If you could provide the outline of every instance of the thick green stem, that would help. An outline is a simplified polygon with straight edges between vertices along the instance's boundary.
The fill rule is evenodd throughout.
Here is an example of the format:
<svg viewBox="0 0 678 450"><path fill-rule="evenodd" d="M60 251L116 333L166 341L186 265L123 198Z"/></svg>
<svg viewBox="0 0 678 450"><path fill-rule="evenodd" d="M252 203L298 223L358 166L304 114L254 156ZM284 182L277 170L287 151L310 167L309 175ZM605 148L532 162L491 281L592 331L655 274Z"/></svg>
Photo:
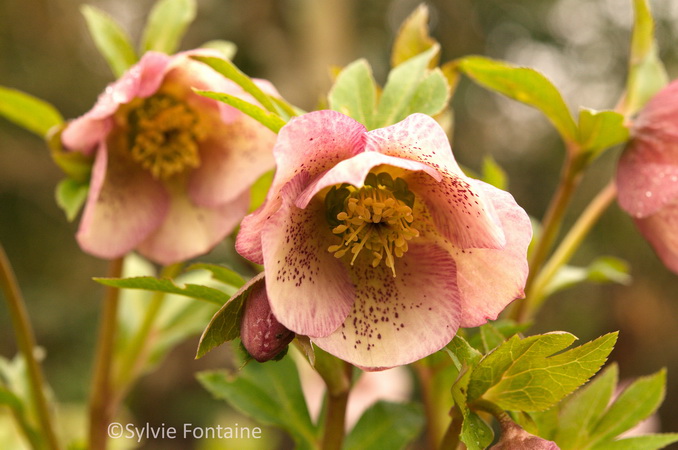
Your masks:
<svg viewBox="0 0 678 450"><path fill-rule="evenodd" d="M426 441L428 449L436 449L444 433L444 425L443 421L446 415L441 415L435 405L436 399L436 393L433 385L434 371L423 359L413 364L419 379L426 418Z"/></svg>
<svg viewBox="0 0 678 450"><path fill-rule="evenodd" d="M111 287L106 287L103 308L100 323L91 393L89 417L90 422L89 437L89 448L96 450L106 449L107 443L107 430L115 412L111 400L112 395L111 378L112 361L114 353L115 340L117 324L117 316L119 300L119 289ZM109 277L118 278L122 275L123 257L111 261L108 274Z"/></svg>
<svg viewBox="0 0 678 450"><path fill-rule="evenodd" d="M327 413L321 447L324 450L340 450L344 439L345 429L346 410L350 392L353 366L325 352L320 349L316 349L316 360L315 369L323 379L327 388Z"/></svg>
<svg viewBox="0 0 678 450"><path fill-rule="evenodd" d="M528 295L531 300L526 313L529 320L539 308L545 299L545 289L561 267L570 260L591 229L610 205L616 196L616 187L614 181L610 181L595 197L570 230L537 277L532 285Z"/></svg>
<svg viewBox="0 0 678 450"><path fill-rule="evenodd" d="M60 447L53 425L48 403L44 390L45 383L43 374L40 365L33 354L36 347L36 340L31 326L23 297L20 290L13 270L2 245L0 243L0 286L7 301L8 307L16 337L18 347L25 361L30 384L33 407L37 414L41 429L49 449L59 449Z"/></svg>
<svg viewBox="0 0 678 450"><path fill-rule="evenodd" d="M328 389L327 398L327 413L322 443L322 450L340 450L343 442L344 436L346 410L350 391L346 391L335 394L330 393Z"/></svg>

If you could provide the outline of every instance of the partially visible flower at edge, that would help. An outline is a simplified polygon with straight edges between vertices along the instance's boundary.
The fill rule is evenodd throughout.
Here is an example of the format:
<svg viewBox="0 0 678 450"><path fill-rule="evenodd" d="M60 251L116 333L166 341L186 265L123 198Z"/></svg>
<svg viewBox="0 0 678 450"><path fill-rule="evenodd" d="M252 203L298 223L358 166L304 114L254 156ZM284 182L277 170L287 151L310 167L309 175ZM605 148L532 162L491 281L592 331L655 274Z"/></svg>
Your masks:
<svg viewBox="0 0 678 450"><path fill-rule="evenodd" d="M678 274L678 81L674 81L654 96L639 114L632 125L632 138L619 161L616 177L619 204L633 219L639 230L650 243L666 266L674 272Z"/></svg>
<svg viewBox="0 0 678 450"><path fill-rule="evenodd" d="M315 344L332 354L366 370L377 370L410 363L439 350L453 338L459 327L474 327L494 318L514 299L522 296L527 273L526 250L532 234L528 215L517 205L511 195L479 181L466 177L454 159L445 133L432 118L418 113L391 127L369 131L353 119L333 111L318 111L292 119L280 132L274 151L278 169L264 206L243 220L235 248L245 257L265 267L267 293L273 313L284 326L298 334L309 336Z"/></svg>
<svg viewBox="0 0 678 450"><path fill-rule="evenodd" d="M90 189L76 238L84 251L104 259L113 259L133 250L158 263L167 264L185 260L209 251L233 229L247 213L249 202L249 188L256 179L275 165L272 155L275 134L253 119L233 108L194 93L191 88L225 92L255 103L242 89L207 66L190 58L194 54L217 55L210 51L200 49L171 56L150 51L118 80L107 87L91 110L68 124L61 136L65 149L94 157ZM256 80L257 84L270 94L278 95L267 81Z"/></svg>

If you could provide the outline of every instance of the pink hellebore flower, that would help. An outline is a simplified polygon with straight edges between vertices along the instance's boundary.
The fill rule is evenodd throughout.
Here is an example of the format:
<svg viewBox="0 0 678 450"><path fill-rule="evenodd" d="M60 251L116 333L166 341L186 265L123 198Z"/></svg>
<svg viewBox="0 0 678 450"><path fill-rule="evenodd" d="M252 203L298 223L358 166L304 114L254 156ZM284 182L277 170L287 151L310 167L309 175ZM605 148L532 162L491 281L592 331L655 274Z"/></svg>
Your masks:
<svg viewBox="0 0 678 450"><path fill-rule="evenodd" d="M108 259L119 257L134 249L151 260L163 264L178 262L207 252L232 230L247 213L250 185L261 175L275 165L271 150L275 141L275 134L244 114L228 106L194 93L192 88L225 92L253 102L242 89L207 66L190 58L194 54L216 55L209 51L199 50L170 56L150 51L117 81L107 87L91 110L69 124L61 136L65 149L95 156L89 194L76 238L84 251ZM259 86L272 93L276 92L268 82L258 81Z"/></svg>
<svg viewBox="0 0 678 450"><path fill-rule="evenodd" d="M265 266L266 286L272 311L281 324L299 334L310 336L315 344L334 355L369 371L410 363L442 348L453 338L459 326L473 327L492 319L512 300L522 295L528 270L525 255L532 231L527 215L507 193L465 176L455 161L444 131L432 118L418 113L391 127L369 131L353 119L333 111L318 111L295 118L280 130L274 153L278 169L264 206L244 219L235 246L242 256Z"/></svg>
<svg viewBox="0 0 678 450"><path fill-rule="evenodd" d="M674 81L655 96L639 114L633 125L632 132L632 139L620 159L616 177L619 205L631 215L640 231L650 243L666 266L674 272L678 273L678 81Z"/></svg>

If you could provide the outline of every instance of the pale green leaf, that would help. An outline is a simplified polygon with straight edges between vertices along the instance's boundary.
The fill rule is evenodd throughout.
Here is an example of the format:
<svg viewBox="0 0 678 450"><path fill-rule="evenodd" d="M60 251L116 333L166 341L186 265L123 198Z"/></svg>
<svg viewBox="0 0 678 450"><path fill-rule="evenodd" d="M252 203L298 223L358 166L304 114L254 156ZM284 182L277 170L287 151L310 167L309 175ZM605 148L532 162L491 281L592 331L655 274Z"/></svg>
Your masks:
<svg viewBox="0 0 678 450"><path fill-rule="evenodd" d="M223 93L196 90L195 92L201 95L227 104L239 110L253 118L271 130L276 133L287 123L276 114L265 110L253 104L231 95Z"/></svg>
<svg viewBox="0 0 678 450"><path fill-rule="evenodd" d="M502 344L506 339L502 333L490 322L489 322L479 327L479 333L483 347L483 353L487 353Z"/></svg>
<svg viewBox="0 0 678 450"><path fill-rule="evenodd" d="M580 146L582 150L588 154L590 159L597 157L605 150L616 145L624 143L629 139L629 131L624 122L624 115L613 111L596 111L588 109L581 109L579 117L579 128Z"/></svg>
<svg viewBox="0 0 678 450"><path fill-rule="evenodd" d="M480 85L538 109L548 118L561 135L564 141L573 143L578 141L578 134L577 127L572 116L559 91L545 76L533 69L513 66L507 63L478 56L470 56L461 59L458 66L462 72Z"/></svg>
<svg viewBox="0 0 678 450"><path fill-rule="evenodd" d="M415 90L409 102L408 108L403 112L404 117L416 113L421 113L433 116L441 113L448 103L450 96L450 90L445 77L438 67L426 74Z"/></svg>
<svg viewBox="0 0 678 450"><path fill-rule="evenodd" d="M93 6L89 5L82 5L81 11L85 18L90 33L98 50L104 57L115 76L119 77L128 69L137 62L138 58L127 34L108 14Z"/></svg>
<svg viewBox="0 0 678 450"><path fill-rule="evenodd" d="M564 401L560 408L559 425L553 440L557 443L561 450L576 450L584 448L590 441L590 433L603 414L617 386L618 373L617 364L613 364L590 382Z"/></svg>
<svg viewBox="0 0 678 450"><path fill-rule="evenodd" d="M576 340L572 334L561 332L555 332L521 339L515 336L504 343L483 359L473 371L468 393L469 400L473 400L481 396L506 410L525 411L541 411L553 405L587 381L604 364L616 341L617 333L611 333L578 347L562 352Z"/></svg>
<svg viewBox="0 0 678 450"><path fill-rule="evenodd" d="M243 307L252 290L256 283L264 282L264 272L254 277L241 287L220 310L216 312L203 332L198 347L196 358L200 358L214 348L228 341L238 338L240 335L240 324L243 312Z"/></svg>
<svg viewBox="0 0 678 450"><path fill-rule="evenodd" d="M222 57L229 60L233 60L237 52L237 48L236 44L230 41L222 40L211 40L201 45L200 48L204 48L216 50L220 52L224 56Z"/></svg>
<svg viewBox="0 0 678 450"><path fill-rule="evenodd" d="M176 51L183 36L187 28L194 19L196 15L196 5L195 0L158 0L153 7L151 11L144 30L141 43L141 54L150 51L156 51L171 54Z"/></svg>
<svg viewBox="0 0 678 450"><path fill-rule="evenodd" d="M494 438L494 433L487 423L480 418L477 414L471 411L467 411L464 415L461 434L460 437L462 442L467 446L468 450L482 450L488 447L492 442Z"/></svg>
<svg viewBox="0 0 678 450"><path fill-rule="evenodd" d="M54 127L62 124L64 121L60 113L51 104L20 91L0 86L0 115L31 132L36 134L43 138L47 137L49 131Z"/></svg>
<svg viewBox="0 0 678 450"><path fill-rule="evenodd" d="M242 287L245 283L245 281L241 275L228 267L221 265L202 263L195 263L188 267L186 271L199 270L201 269L209 271L214 279L228 285L238 288Z"/></svg>
<svg viewBox="0 0 678 450"><path fill-rule="evenodd" d="M488 155L483 158L482 175L481 180L502 190L507 190L508 186L508 177L506 173L500 165L495 160L492 156Z"/></svg>
<svg viewBox="0 0 678 450"><path fill-rule="evenodd" d="M616 400L608 409L591 433L591 443L597 443L612 439L651 415L659 406L664 399L666 379L666 370L662 369L654 375L639 378L623 391Z"/></svg>
<svg viewBox="0 0 678 450"><path fill-rule="evenodd" d="M278 426L292 435L298 449L317 448L318 431L311 421L302 391L296 366L289 356L277 362L257 363L249 363L237 375L224 372L205 372L198 374L198 379L209 392L216 397L225 400L237 410L263 424Z"/></svg>
<svg viewBox="0 0 678 450"><path fill-rule="evenodd" d="M386 449L403 449L420 434L425 422L422 408L414 404L402 404L379 401L366 410L348 435L343 446L343 450L357 450L373 448Z"/></svg>
<svg viewBox="0 0 678 450"><path fill-rule="evenodd" d="M57 204L65 213L69 221L75 220L74 219L86 201L89 190L89 183L84 183L70 178L66 178L58 183L55 193Z"/></svg>
<svg viewBox="0 0 678 450"><path fill-rule="evenodd" d="M629 284L631 280L629 264L625 261L611 256L604 256L596 259L587 267L562 266L544 289L546 297L558 291L572 287L587 281L601 283L608 283Z"/></svg>
<svg viewBox="0 0 678 450"><path fill-rule="evenodd" d="M464 366L473 367L479 362L483 355L469 344L465 339L458 335L456 335L450 343L445 348L450 351L456 368L460 371Z"/></svg>
<svg viewBox="0 0 678 450"><path fill-rule="evenodd" d="M368 62L364 59L360 59L348 65L339 73L333 86L329 93L328 99L330 109L337 111L349 116L371 129L376 106L377 88L372 74L372 70Z"/></svg>
<svg viewBox="0 0 678 450"><path fill-rule="evenodd" d="M275 169L272 169L257 179L250 189L250 205L248 209L249 212L253 212L264 203L273 180L275 173Z"/></svg>
<svg viewBox="0 0 678 450"><path fill-rule="evenodd" d="M404 62L424 52L438 43L429 34L429 29L428 25L429 17L429 12L428 7L424 4L420 4L402 24L395 38L391 58L391 66L395 67ZM432 61L432 66L436 65L437 61Z"/></svg>
<svg viewBox="0 0 678 450"><path fill-rule="evenodd" d="M113 287L131 289L139 289L149 291L154 291L185 296L215 304L221 306L229 300L229 295L221 290L211 287L193 284L186 284L182 286L177 285L173 280L167 279L160 279L148 276L124 278L94 278L94 280L104 285Z"/></svg>
<svg viewBox="0 0 678 450"><path fill-rule="evenodd" d="M592 447L592 450L656 450L664 448L670 444L678 442L678 433L667 433L665 434L655 434L632 437L609 442Z"/></svg>

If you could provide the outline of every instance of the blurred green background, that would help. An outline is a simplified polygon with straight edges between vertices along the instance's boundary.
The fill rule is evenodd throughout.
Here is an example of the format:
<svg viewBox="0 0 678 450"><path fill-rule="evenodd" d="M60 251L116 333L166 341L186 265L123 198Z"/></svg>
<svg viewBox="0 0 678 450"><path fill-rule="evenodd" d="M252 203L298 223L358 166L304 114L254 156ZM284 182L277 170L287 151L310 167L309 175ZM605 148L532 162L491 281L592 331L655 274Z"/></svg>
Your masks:
<svg viewBox="0 0 678 450"><path fill-rule="evenodd" d="M86 397L102 288L90 279L105 274L107 263L81 253L73 237L77 224L68 222L54 202L53 189L61 177L42 140L0 119L0 236L23 288L40 344L46 349L45 372L60 402L81 403ZM613 109L624 86L632 16L632 0L430 0L432 34L442 43L442 62L469 54L482 54L539 69L557 85L574 112L581 106L597 109ZM287 99L305 109L317 108L331 84L329 66L342 66L362 56L372 63L377 80L383 83L388 69L391 42L399 24L420 2L413 0L198 0L198 16L183 42L183 50L213 39L231 40L240 48L234 61L250 75L270 79ZM622 378L649 374L663 367L669 368L667 398L660 411L662 431L678 431L678 276L665 269L616 204L608 210L574 260L583 265L602 254L625 258L632 266L633 281L629 286L587 284L558 294L544 307L532 332L567 330L585 341L614 330L622 331L611 360L619 362ZM102 57L96 51L79 10L82 0L1 0L0 5L0 85L21 89L55 104L66 118L85 113L112 77ZM453 148L460 163L478 170L485 155L491 155L508 171L511 192L532 217L541 217L557 183L564 150L553 128L537 111L483 90L463 79L453 101L455 120ZM137 423L210 423L225 405L212 400L192 377L197 370L226 365L226 356L218 351L197 362L193 360L197 338L177 348L156 373L143 379L127 404ZM678 76L678 2L671 0L652 1L661 56L671 77ZM595 162L586 177L565 220L566 227L614 173L614 165L621 149L614 149ZM99 0L90 2L120 21L137 42L151 0ZM11 358L17 350L4 303L0 305L0 355ZM228 253L228 244L221 245L208 259L218 261ZM165 442L162 448L189 448L190 444Z"/></svg>

